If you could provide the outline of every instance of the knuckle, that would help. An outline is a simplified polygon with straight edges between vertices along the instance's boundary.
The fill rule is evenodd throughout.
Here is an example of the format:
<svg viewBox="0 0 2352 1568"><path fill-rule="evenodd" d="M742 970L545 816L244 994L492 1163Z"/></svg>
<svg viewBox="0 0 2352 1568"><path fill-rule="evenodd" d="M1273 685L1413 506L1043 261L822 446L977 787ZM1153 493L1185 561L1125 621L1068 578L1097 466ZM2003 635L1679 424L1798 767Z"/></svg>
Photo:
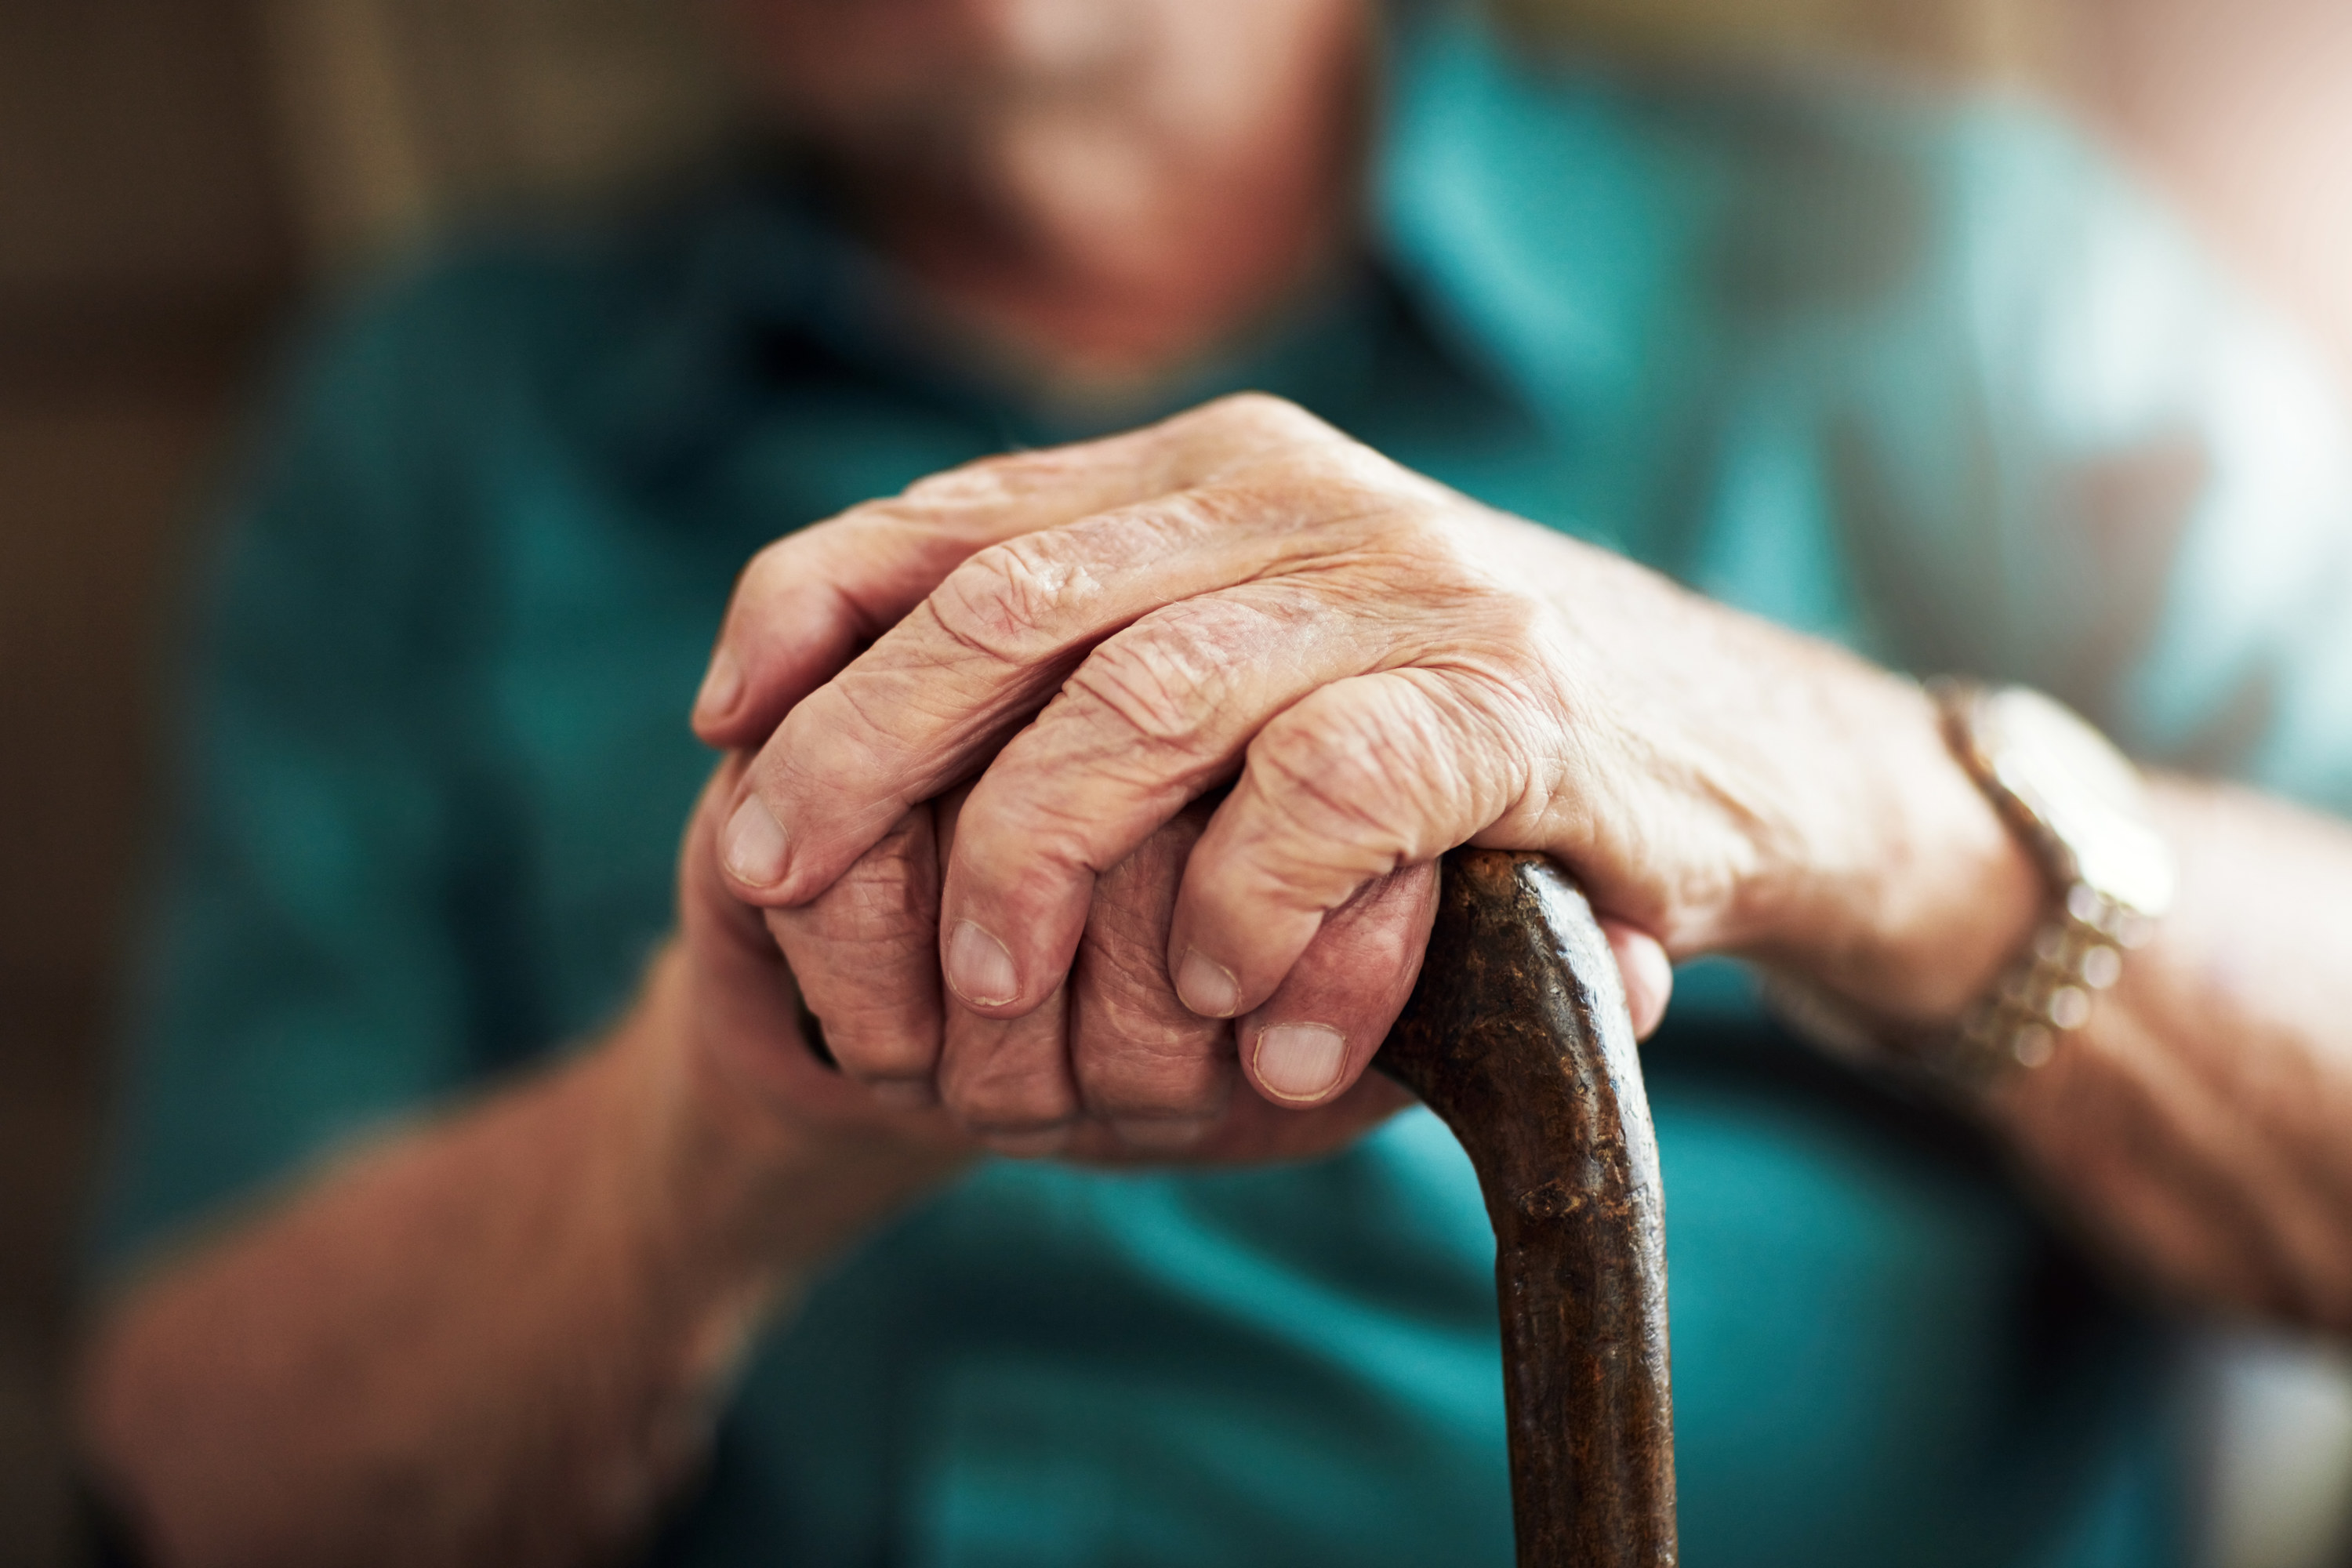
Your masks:
<svg viewBox="0 0 2352 1568"><path fill-rule="evenodd" d="M927 476L909 486L894 500L921 514L936 510L958 510L993 507L1022 501L1065 479L1076 465L1066 448L996 454Z"/></svg>
<svg viewBox="0 0 2352 1568"><path fill-rule="evenodd" d="M847 669L787 715L787 726L806 710L810 722L794 731L793 766L807 784L814 788L828 781L875 776L889 770L923 734L922 714L909 700L909 692L923 678L922 670L878 661L876 668Z"/></svg>
<svg viewBox="0 0 2352 1568"><path fill-rule="evenodd" d="M844 1074L863 1080L928 1077L937 1060L940 1037L937 997L923 969L908 963L869 963L862 952L834 951L804 942L788 944L795 977L811 1012L821 1021L826 1045Z"/></svg>
<svg viewBox="0 0 2352 1568"><path fill-rule="evenodd" d="M1485 635L1478 641L1508 656L1505 662L1512 668L1527 668L1539 661L1538 651L1555 640L1555 611L1531 594L1492 592L1483 582L1478 584L1479 615Z"/></svg>
<svg viewBox="0 0 2352 1568"><path fill-rule="evenodd" d="M1071 558L1064 534L1049 531L1025 535L982 549L950 574L929 597L930 611L943 632L961 647L996 662L1023 668L1062 652L1062 638L1054 629L1068 608L1091 587L1091 581Z"/></svg>
<svg viewBox="0 0 2352 1568"><path fill-rule="evenodd" d="M818 940L860 950L913 948L928 953L937 921L935 859L927 836L900 828L868 851L809 907L804 917Z"/></svg>
<svg viewBox="0 0 2352 1568"><path fill-rule="evenodd" d="M784 720L761 759L761 794L772 799L813 796L845 779L870 777L882 765L887 733L868 711L869 705L847 680L837 679L797 704Z"/></svg>
<svg viewBox="0 0 2352 1568"><path fill-rule="evenodd" d="M1465 784L1461 761L1435 713L1400 683L1375 679L1331 688L1267 726L1249 749L1249 769L1257 795L1275 819L1274 843L1300 861L1319 858L1330 870L1384 872L1444 847L1432 843L1431 826L1456 818Z"/></svg>
<svg viewBox="0 0 2352 1568"><path fill-rule="evenodd" d="M818 1007L812 998L812 1010L820 1019L826 1047L845 1077L865 1082L914 1079L929 1077L937 1060L938 1037L936 1026L920 1023L892 1010L844 1004Z"/></svg>
<svg viewBox="0 0 2352 1568"><path fill-rule="evenodd" d="M1239 616L1214 601L1192 601L1157 613L1099 647L1064 685L1067 697L1115 722L1126 739L1145 742L1155 750L1196 753L1215 750L1220 721L1241 681L1235 660Z"/></svg>
<svg viewBox="0 0 2352 1568"><path fill-rule="evenodd" d="M1203 1049L1191 1042L1162 1043L1146 1039L1123 1038L1087 1053L1079 1058L1081 1097L1087 1110L1107 1119L1210 1117L1222 1109L1228 1097L1234 1059L1232 1053Z"/></svg>
<svg viewBox="0 0 2352 1568"><path fill-rule="evenodd" d="M1287 532L1296 520L1312 517L1329 507L1331 493L1293 471L1273 474L1259 472L1223 476L1157 503L1171 530L1201 538L1273 526Z"/></svg>
<svg viewBox="0 0 2352 1568"><path fill-rule="evenodd" d="M1328 699L1302 706L1268 725L1250 749L1251 769L1281 797L1318 808L1347 826L1358 827L1384 824L1401 790L1409 789L1429 750L1412 721L1393 711L1392 703L1360 696L1332 700Z"/></svg>
<svg viewBox="0 0 2352 1568"><path fill-rule="evenodd" d="M1230 1024L1194 1018L1175 1004L1163 982L1139 985L1130 981L1098 981L1078 1013L1078 1036L1071 1056L1080 1095L1087 1110L1103 1116L1206 1115L1222 1107L1235 1058Z"/></svg>
<svg viewBox="0 0 2352 1568"><path fill-rule="evenodd" d="M1307 441L1341 438L1332 426L1290 400L1264 392L1247 391L1223 396L1203 406L1202 416L1216 426L1256 435Z"/></svg>
<svg viewBox="0 0 2352 1568"><path fill-rule="evenodd" d="M1017 489L1008 464L1001 456L982 458L925 476L906 487L894 500L901 508L920 511L936 507L957 508L1007 500Z"/></svg>
<svg viewBox="0 0 2352 1568"><path fill-rule="evenodd" d="M1351 480L1361 488L1370 525L1366 531L1368 547L1409 570L1412 595L1423 610L1465 610L1475 605L1483 619L1489 601L1499 597L1490 551L1484 550L1452 508L1411 499L1401 505L1391 487L1383 486L1377 478L1368 476Z"/></svg>
<svg viewBox="0 0 2352 1568"><path fill-rule="evenodd" d="M815 547L810 532L803 531L772 541L753 554L739 574L734 593L734 601L739 612L784 596L807 580L808 574L803 559Z"/></svg>
<svg viewBox="0 0 2352 1568"><path fill-rule="evenodd" d="M1058 531L1074 563L1085 566L1099 563L1111 568L1163 558L1227 522L1208 500L1212 493L1196 487L1172 491L1147 500L1119 506L1094 514Z"/></svg>
<svg viewBox="0 0 2352 1568"><path fill-rule="evenodd" d="M983 777L961 813L952 851L961 868L993 897L1013 901L1025 909L1050 903L1074 870L1096 874L1107 868L1104 843L1108 825L1087 796L1029 787L1039 773L1026 766Z"/></svg>
<svg viewBox="0 0 2352 1568"><path fill-rule="evenodd" d="M1372 881L1326 921L1293 973L1293 981L1359 999L1381 999L1401 983L1417 941L1424 942L1436 878L1435 862L1423 862Z"/></svg>
<svg viewBox="0 0 2352 1568"><path fill-rule="evenodd" d="M1019 1131L1055 1126L1070 1120L1079 1109L1065 1066L1057 1055L1048 1058L1030 1050L972 1048L950 1049L940 1068L939 1089L941 1099L959 1121L976 1129Z"/></svg>
<svg viewBox="0 0 2352 1568"><path fill-rule="evenodd" d="M870 547L875 535L888 535L906 528L924 531L938 525L940 510L903 495L863 500L789 537L784 542L801 542L810 550L850 555Z"/></svg>

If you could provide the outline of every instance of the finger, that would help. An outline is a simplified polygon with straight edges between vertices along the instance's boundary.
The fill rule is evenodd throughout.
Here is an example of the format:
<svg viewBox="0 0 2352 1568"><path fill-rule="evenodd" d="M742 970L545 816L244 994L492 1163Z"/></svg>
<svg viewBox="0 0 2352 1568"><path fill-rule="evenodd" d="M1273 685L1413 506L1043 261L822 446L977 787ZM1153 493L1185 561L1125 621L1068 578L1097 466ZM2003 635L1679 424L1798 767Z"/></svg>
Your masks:
<svg viewBox="0 0 2352 1568"><path fill-rule="evenodd" d="M844 1075L867 1084L887 1102L914 1108L936 1102L932 1081L941 1039L940 995L937 972L938 866L931 806L913 809L817 900L795 909L765 911L767 927L797 977L806 1005L823 1026L825 1044Z"/></svg>
<svg viewBox="0 0 2352 1568"><path fill-rule="evenodd" d="M1250 744L1244 771L1190 858L1171 932L1170 969L1186 1005L1204 1013L1246 1013L1265 1004L1325 922L1362 889L1398 869L1427 862L1512 816L1511 832L1524 842L1535 826L1523 820L1538 747L1509 720L1441 673L1412 668L1349 679L1322 688L1271 721Z"/></svg>
<svg viewBox="0 0 2352 1568"><path fill-rule="evenodd" d="M1304 1110L1327 1104L1347 1092L1360 1078L1400 1014L1417 979L1434 913L1438 886L1437 866L1426 862L1386 876L1328 916L1265 1005L1239 1022L1244 1072L1261 1095L1280 1105Z"/></svg>
<svg viewBox="0 0 2352 1568"><path fill-rule="evenodd" d="M1341 547L1360 510L1348 498L1368 496L1374 457L1331 437L1328 447L1282 466L1278 478L1185 490L999 543L975 554L839 675L795 705L761 752L725 845L740 897L770 905L801 902L841 873L907 806L974 773L1034 714L1095 645L1156 609L1240 583L1279 575Z"/></svg>
<svg viewBox="0 0 2352 1568"><path fill-rule="evenodd" d="M751 747L762 743L790 709L910 611L966 558L992 544L1190 487L1285 441L1333 437L1326 426L1276 398L1246 395L1221 400L1142 429L1091 443L988 458L923 479L895 498L867 503L778 541L755 556L736 586L696 702L692 720L698 737L716 747Z"/></svg>
<svg viewBox="0 0 2352 1568"><path fill-rule="evenodd" d="M1647 932L1613 918L1602 917L1598 921L1617 962L1636 1039L1647 1040L1664 1022L1674 984L1671 962L1663 945Z"/></svg>
<svg viewBox="0 0 2352 1568"><path fill-rule="evenodd" d="M1070 1070L1067 1047L1067 993L1058 990L1046 1004L1016 1019L997 1019L979 1016L948 999L938 1083L939 1099L957 1122L1000 1153L1021 1158L1044 1157L1063 1152L1078 1126L1081 1107Z"/></svg>
<svg viewBox="0 0 2352 1568"><path fill-rule="evenodd" d="M1057 991L1046 1004L1016 1019L988 1018L959 1005L952 995L944 996L942 1044L937 1079L940 1100L961 1126L982 1137L997 1152L1017 1158L1037 1158L1062 1152L1080 1123L1080 1106L1068 1059L1069 1011L1067 992ZM937 842L944 854L956 837L965 792L956 791L938 801L934 813ZM930 951L934 986L938 947Z"/></svg>
<svg viewBox="0 0 2352 1568"><path fill-rule="evenodd" d="M1205 595L1157 610L1093 650L1036 720L1005 744L973 789L944 882L942 921L958 937L949 949L948 984L971 1006L1001 1016L1016 1016L1061 978L1097 900L1095 883L1102 868L1120 864L1190 800L1234 775L1252 735L1267 721L1322 685L1417 651L1426 626L1406 609L1389 614L1354 605L1336 615L1313 584L1276 579Z"/></svg>
<svg viewBox="0 0 2352 1568"><path fill-rule="evenodd" d="M679 859L679 900L683 960L694 976L692 1018L733 1089L748 1092L789 1117L847 1118L864 1124L877 1115L869 1091L823 1065L801 1034L799 996L788 964L763 923L761 911L734 900L718 869L715 846L721 805L732 795L744 763L739 755L721 762L689 823ZM887 1112L881 1124L928 1136L953 1131L939 1113Z"/></svg>
<svg viewBox="0 0 2352 1568"><path fill-rule="evenodd" d="M1228 1022L1195 1016L1177 1000L1167 979L1164 959L1171 914L1185 858L1205 826L1210 809L1201 805L1181 813L1099 879L1071 979L1071 1059L1081 1101L1091 1117L1108 1123L1125 1146L1139 1151L1170 1152L1194 1146L1212 1131L1229 1102L1234 1074L1234 1032Z"/></svg>
<svg viewBox="0 0 2352 1568"><path fill-rule="evenodd" d="M718 974L720 994L741 994L776 1020L793 1020L782 1031L788 1037L799 1033L791 971L765 929L761 911L735 899L719 865L717 844L726 805L739 788L748 759L739 754L724 758L714 771L688 820L678 865L677 891L681 928L691 946ZM751 1033L772 1036L775 1030L755 1026Z"/></svg>
<svg viewBox="0 0 2352 1568"><path fill-rule="evenodd" d="M836 672L965 558L992 541L983 521L901 497L866 504L777 540L754 555L739 578L693 706L691 720L697 737L713 747L757 749L793 702Z"/></svg>

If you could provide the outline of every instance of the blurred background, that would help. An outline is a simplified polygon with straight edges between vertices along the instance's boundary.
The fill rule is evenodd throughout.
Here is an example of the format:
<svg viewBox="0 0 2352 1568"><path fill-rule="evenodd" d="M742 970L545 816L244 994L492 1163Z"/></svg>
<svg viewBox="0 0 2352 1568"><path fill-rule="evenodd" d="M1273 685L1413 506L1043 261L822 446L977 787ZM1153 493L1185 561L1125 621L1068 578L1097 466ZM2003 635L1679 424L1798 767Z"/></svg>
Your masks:
<svg viewBox="0 0 2352 1568"><path fill-rule="evenodd" d="M733 110L674 0L0 0L0 1563L41 1568L80 1561L66 1486L58 1394L71 1300L69 1247L106 1089L114 970L150 826L173 615L198 537L206 485L275 330L309 289L450 214L624 184L684 162L727 132ZM2352 384L2352 6L2342 0L1504 0L1513 23L1572 46L1673 68L1844 57L1916 76L1929 89L1979 79L2057 97L2173 200L2252 287L2306 326ZM2242 1336L2215 1353L2214 1563L2225 1568L2352 1568L2352 1373L2341 1351Z"/></svg>

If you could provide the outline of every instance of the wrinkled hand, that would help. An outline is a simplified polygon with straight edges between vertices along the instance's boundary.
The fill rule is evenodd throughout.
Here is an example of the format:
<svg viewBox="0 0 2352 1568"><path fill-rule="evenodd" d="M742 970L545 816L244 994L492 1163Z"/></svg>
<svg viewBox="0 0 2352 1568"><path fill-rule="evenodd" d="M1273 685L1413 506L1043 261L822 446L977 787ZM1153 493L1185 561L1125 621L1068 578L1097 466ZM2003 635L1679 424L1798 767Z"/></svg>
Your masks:
<svg viewBox="0 0 2352 1568"><path fill-rule="evenodd" d="M1238 1021L1244 1071L1276 1101L1326 1105L1355 1082L1409 988L1427 917L1431 861L1458 842L1547 850L1576 869L1609 921L1640 1012L1656 1013L1667 982L1654 932L1676 951L1772 946L1835 879L1839 857L1874 852L1853 792L1788 753L1781 721L1844 687L1843 722L1918 716L1856 660L1700 601L1628 563L1485 509L1396 467L1286 405L1244 397L1108 442L975 464L780 542L746 572L697 712L706 740L762 748L725 828L733 891L771 910L789 950L796 919L929 800L980 774L960 811L940 896L945 1023L928 1025L922 987L851 983L821 999L819 969L796 963L847 1070L912 1098L937 1089L972 1126L1048 1130L1081 1114L1174 1123L1214 1115L1229 1068L1192 1033L1147 1049L1072 1026L1071 976L1107 877L1196 799L1231 783L1184 867L1161 957L1192 1016ZM1851 930L1825 919L1808 927L1832 947Z"/></svg>
<svg viewBox="0 0 2352 1568"><path fill-rule="evenodd" d="M716 839L740 785L743 762L735 757L718 769L691 822L682 859L681 902L689 1038L712 1067L722 1094L748 1094L800 1131L861 1143L897 1142L919 1162L975 1151L975 1138L1003 1153L1118 1163L1177 1154L1198 1163L1303 1158L1338 1147L1410 1101L1404 1090L1375 1074L1307 1114L1276 1109L1252 1096L1228 1097L1234 1055L1232 1025L1191 1014L1169 992L1161 956L1184 859L1208 820L1205 807L1183 811L1103 878L1059 1005L1006 1023L951 1008L944 1053L938 949L939 872L951 848L961 793L911 809L849 872L804 907L763 912L735 899L716 859ZM1429 921L1428 877L1406 879L1334 922L1334 952L1382 976L1402 1005ZM1185 1114L1120 1119L1078 1113L1068 1066L1073 1053L1109 1077L1171 1063L1204 1076L1210 1097L1195 1097ZM803 1032L795 989L824 1021L824 1045L844 1071L825 1068ZM1065 1035L1091 1047L1066 1054Z"/></svg>

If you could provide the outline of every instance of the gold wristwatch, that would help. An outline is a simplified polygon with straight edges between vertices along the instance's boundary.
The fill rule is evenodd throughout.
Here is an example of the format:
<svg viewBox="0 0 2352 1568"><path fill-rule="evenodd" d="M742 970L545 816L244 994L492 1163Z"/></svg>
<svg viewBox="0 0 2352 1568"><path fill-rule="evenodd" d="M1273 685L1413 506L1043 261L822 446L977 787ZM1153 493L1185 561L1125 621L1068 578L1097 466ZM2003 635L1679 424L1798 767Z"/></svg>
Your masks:
<svg viewBox="0 0 2352 1568"><path fill-rule="evenodd" d="M2155 827L2138 771L2097 730L2059 702L2026 688L1988 688L1950 679L1929 682L1953 751L2039 861L2053 890L2053 908L2021 953L1949 1034L1912 1047L1922 1067L1979 1088L2009 1071L2040 1067L2051 1059L2063 1037L2089 1021L2098 994L2117 983L2127 953L2146 943L2174 899L2177 868L2169 847Z"/></svg>

